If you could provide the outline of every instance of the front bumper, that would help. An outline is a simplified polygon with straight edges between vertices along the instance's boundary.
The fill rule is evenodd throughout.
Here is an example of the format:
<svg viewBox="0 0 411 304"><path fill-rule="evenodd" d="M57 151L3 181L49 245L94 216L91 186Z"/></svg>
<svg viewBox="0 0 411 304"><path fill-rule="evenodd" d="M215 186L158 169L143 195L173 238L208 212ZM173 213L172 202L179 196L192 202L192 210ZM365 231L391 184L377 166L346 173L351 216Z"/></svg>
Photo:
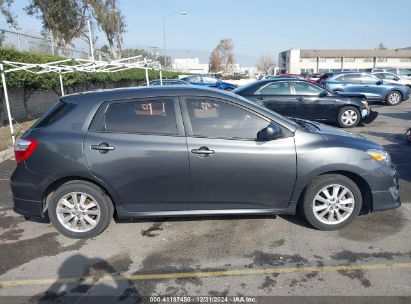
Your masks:
<svg viewBox="0 0 411 304"><path fill-rule="evenodd" d="M372 204L371 211L381 211L400 207L401 204L398 178L399 176L395 166L382 166L368 173L363 176L367 181L370 186L371 190L372 198Z"/></svg>

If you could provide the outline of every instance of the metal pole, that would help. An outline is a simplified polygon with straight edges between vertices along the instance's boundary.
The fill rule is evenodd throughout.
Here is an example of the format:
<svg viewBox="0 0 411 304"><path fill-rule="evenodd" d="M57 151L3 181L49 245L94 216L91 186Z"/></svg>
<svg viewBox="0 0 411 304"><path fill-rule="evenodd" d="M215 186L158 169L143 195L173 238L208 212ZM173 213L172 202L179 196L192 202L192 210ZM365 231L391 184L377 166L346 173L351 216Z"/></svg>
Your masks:
<svg viewBox="0 0 411 304"><path fill-rule="evenodd" d="M164 64L164 65L167 70L167 63L166 46L166 24L165 26L166 17L163 17L163 48Z"/></svg>
<svg viewBox="0 0 411 304"><path fill-rule="evenodd" d="M151 86L149 85L149 81L148 70L146 67L145 71L146 79L146 83L147 87Z"/></svg>
<svg viewBox="0 0 411 304"><path fill-rule="evenodd" d="M162 87L163 83L162 78L162 73L161 66L159 71L160 75L160 84Z"/></svg>
<svg viewBox="0 0 411 304"><path fill-rule="evenodd" d="M93 62L95 61L94 54L93 40L92 35L91 29L90 20L87 20L89 35L89 41L90 45L91 57Z"/></svg>
<svg viewBox="0 0 411 304"><path fill-rule="evenodd" d="M52 55L55 55L54 44L54 40L52 32L50 32L51 41Z"/></svg>
<svg viewBox="0 0 411 304"><path fill-rule="evenodd" d="M61 70L59 70L59 77L61 92L61 96L64 96L65 95L63 83L63 78L61 72Z"/></svg>
<svg viewBox="0 0 411 304"><path fill-rule="evenodd" d="M6 78L5 75L4 66L1 62L0 64L0 69L3 87L6 104L8 118L10 131L13 145L15 144L15 140L14 131L11 114L10 108L9 99L7 88Z"/></svg>

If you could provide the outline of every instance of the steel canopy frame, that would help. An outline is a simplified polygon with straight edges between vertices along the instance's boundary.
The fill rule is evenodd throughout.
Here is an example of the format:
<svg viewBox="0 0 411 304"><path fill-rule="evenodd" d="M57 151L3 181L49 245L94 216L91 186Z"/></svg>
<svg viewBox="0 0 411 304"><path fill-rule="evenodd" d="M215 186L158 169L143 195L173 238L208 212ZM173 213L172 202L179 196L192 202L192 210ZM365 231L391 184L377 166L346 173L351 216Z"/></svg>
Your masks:
<svg viewBox="0 0 411 304"><path fill-rule="evenodd" d="M0 70L3 88L5 99L10 131L13 145L15 142L15 137L8 93L6 75L9 73L19 71L24 71L38 75L49 73L58 73L61 91L61 95L64 96L64 90L63 75L65 74L77 72L98 73L112 73L132 69L145 69L145 74L146 86L149 86L149 79L148 70L158 70L160 74L160 85L163 85L162 76L162 67L160 62L145 58L141 55L130 57L109 61L102 61L79 59L67 59L45 63L31 63L7 61L6 60L0 61Z"/></svg>

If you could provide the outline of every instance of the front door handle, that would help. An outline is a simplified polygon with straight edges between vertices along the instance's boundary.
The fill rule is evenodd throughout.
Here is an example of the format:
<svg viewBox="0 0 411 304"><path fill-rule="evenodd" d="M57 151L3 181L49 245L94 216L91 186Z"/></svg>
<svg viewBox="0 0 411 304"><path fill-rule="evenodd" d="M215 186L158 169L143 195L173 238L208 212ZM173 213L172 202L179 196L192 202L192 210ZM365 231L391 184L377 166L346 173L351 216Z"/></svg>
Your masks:
<svg viewBox="0 0 411 304"><path fill-rule="evenodd" d="M98 145L91 145L91 149L96 150L97 150L101 153L104 154L112 150L115 150L115 148L111 146L109 146L109 144L105 142L103 142Z"/></svg>
<svg viewBox="0 0 411 304"><path fill-rule="evenodd" d="M296 97L297 101L303 101L303 97L297 97L297 99Z"/></svg>
<svg viewBox="0 0 411 304"><path fill-rule="evenodd" d="M214 154L215 153L214 150L210 150L208 147L202 146L204 147L201 147L197 149L193 149L192 148L191 153L200 155L201 156L207 156L211 154Z"/></svg>
<svg viewBox="0 0 411 304"><path fill-rule="evenodd" d="M264 97L262 96L257 96L256 98L260 100L264 100Z"/></svg>

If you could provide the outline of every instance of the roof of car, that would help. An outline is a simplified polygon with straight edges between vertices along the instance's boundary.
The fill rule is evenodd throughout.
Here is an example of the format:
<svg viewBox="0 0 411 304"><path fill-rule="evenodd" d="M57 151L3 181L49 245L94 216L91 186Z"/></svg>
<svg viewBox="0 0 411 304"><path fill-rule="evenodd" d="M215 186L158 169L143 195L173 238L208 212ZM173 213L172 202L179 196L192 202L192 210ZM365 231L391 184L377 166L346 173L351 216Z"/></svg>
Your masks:
<svg viewBox="0 0 411 304"><path fill-rule="evenodd" d="M174 96L188 95L217 97L222 95L232 97L236 96L233 93L213 88L195 86L179 85L172 86L164 86L142 87L132 87L124 88L106 89L96 90L66 95L60 98L61 100L75 103L80 102L90 102L95 103L109 101L113 100L128 99L140 97Z"/></svg>

